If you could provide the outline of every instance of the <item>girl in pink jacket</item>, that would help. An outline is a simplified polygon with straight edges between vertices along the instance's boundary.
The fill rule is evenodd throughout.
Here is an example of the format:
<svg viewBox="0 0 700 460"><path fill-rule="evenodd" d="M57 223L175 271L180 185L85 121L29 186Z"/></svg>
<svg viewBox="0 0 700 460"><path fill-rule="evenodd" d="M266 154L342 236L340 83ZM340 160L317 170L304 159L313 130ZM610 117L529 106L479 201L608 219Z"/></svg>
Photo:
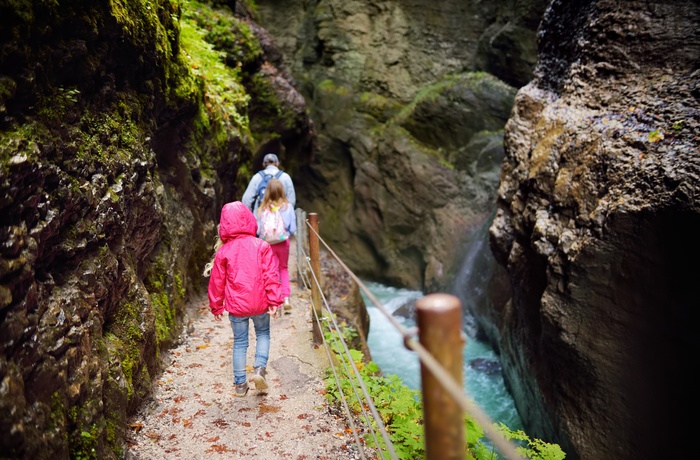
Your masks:
<svg viewBox="0 0 700 460"><path fill-rule="evenodd" d="M268 243L256 237L257 223L253 213L240 201L225 204L221 212L219 227L219 241L215 247L216 253L213 260L205 269L205 275L210 274L208 294L210 309L218 322L226 309L234 336L233 353L233 365L235 392L236 396L245 396L249 388L246 377L246 357L248 346L248 335L249 319L253 322L256 338L256 350L253 375L251 379L259 390L268 388L265 377L270 345L270 317L275 314L279 305L283 302L279 277L278 261Z"/></svg>

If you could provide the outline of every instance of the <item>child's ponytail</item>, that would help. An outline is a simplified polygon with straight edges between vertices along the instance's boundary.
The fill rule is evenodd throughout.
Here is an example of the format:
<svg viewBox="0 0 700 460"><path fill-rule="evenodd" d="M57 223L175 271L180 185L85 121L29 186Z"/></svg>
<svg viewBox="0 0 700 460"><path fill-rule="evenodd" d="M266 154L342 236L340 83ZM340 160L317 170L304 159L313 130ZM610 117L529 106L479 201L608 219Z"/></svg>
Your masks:
<svg viewBox="0 0 700 460"><path fill-rule="evenodd" d="M205 266L203 272L203 276L207 277L210 276L213 266L216 253L223 245L223 241L221 239L219 235L219 229L217 225L217 232L216 241L214 247L214 254L209 262Z"/></svg>

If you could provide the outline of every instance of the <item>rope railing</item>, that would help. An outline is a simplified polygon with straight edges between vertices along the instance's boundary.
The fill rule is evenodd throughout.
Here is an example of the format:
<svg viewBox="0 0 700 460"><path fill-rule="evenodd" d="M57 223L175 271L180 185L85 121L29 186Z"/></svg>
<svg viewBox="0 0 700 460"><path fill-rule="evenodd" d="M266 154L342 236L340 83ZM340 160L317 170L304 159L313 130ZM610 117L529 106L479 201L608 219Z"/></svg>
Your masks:
<svg viewBox="0 0 700 460"><path fill-rule="evenodd" d="M312 232L314 238L321 242L328 252L340 265L373 304L387 319L394 328L400 333L407 348L416 352L422 365L426 368L463 411L470 414L475 421L481 425L485 434L493 444L496 449L508 460L522 460L522 456L518 453L514 444L509 441L494 427L494 423L482 409L468 398L462 385L457 383L453 377L440 363L416 338L417 328L407 329L400 324L355 274L347 266L321 237L318 232L309 222L302 210L298 216L299 220L303 219L304 225L299 225L301 241L297 238L297 249L301 256L300 260L305 260L310 267L309 272L314 278L313 282L317 285L322 297L324 305L328 312L328 316L338 332L335 336L340 337L345 353L349 356L349 351L341 335L330 308L320 288L321 284L311 266L311 261L303 247L308 239L304 237L308 231ZM382 422L374 406L353 360L348 358L368 405L393 458L397 458ZM307 288L311 286L310 280L300 271L300 278L303 279ZM346 410L350 416L346 401L342 400ZM321 327L321 318L316 317L317 324ZM336 382L340 389L340 384L336 376ZM357 392L353 384L354 391L359 399ZM342 389L339 393L344 397ZM373 425L367 421L368 426Z"/></svg>
<svg viewBox="0 0 700 460"><path fill-rule="evenodd" d="M329 329L337 333L329 335L336 344L341 343L343 352L341 361L345 371L345 375L354 375L356 379L349 379L354 394L364 418L366 425L370 430L376 446L379 446L377 436L357 389L356 380L360 387L373 418L378 427L383 439L389 449L392 460L398 458L394 451L392 443L380 417L374 405L371 397L356 366L349 349L341 333L341 328L337 323L335 318L325 296L321 291L324 306L328 313L327 317L319 318L314 310L314 319L323 330L322 321L330 322ZM337 387L345 409L351 423L356 440L362 452L361 444L355 435L358 431L355 427L352 415L347 405L341 383L335 368L334 361L326 340L323 340L335 379ZM311 270L310 272L314 278L313 282L320 288L320 280L317 279L315 273ZM310 258L306 257L305 260L310 267ZM352 374L348 368L348 362L352 368Z"/></svg>

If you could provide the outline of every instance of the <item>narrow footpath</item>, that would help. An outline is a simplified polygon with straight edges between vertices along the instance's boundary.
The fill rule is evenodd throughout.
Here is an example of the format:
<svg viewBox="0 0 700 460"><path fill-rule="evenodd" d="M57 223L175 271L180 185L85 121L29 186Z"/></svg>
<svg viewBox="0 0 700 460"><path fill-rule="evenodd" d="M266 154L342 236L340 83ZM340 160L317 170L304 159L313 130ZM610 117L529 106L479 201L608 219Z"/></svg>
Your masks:
<svg viewBox="0 0 700 460"><path fill-rule="evenodd" d="M152 398L146 402L130 423L128 444L125 448L127 460L198 459L358 459L353 434L347 427L345 417L329 406L325 399L324 371L328 368L328 359L324 346L313 346L310 293L296 284L296 241L293 237L290 252L291 312L272 319L270 356L267 369L268 390L256 390L253 382L246 397L234 397L232 362L232 332L227 317L217 323L209 310L206 298L200 299L189 308L191 323L181 343L169 352L167 368L157 380ZM250 378L255 348L254 331L251 323L247 364Z"/></svg>

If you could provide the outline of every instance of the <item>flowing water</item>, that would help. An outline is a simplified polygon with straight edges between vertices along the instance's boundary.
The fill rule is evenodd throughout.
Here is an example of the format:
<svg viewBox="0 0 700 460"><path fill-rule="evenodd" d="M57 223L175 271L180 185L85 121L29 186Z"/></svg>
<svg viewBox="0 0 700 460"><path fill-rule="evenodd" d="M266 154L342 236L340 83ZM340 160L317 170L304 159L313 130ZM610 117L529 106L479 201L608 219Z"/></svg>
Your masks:
<svg viewBox="0 0 700 460"><path fill-rule="evenodd" d="M464 372L465 392L467 397L479 405L493 422L502 422L513 430L523 429L521 421L510 395L505 388L502 376L497 366L487 365L484 370L477 370L470 364L474 359L481 363L489 364L498 363L498 357L489 345L468 337L464 350ZM381 368L384 374L396 374L409 388L420 389L420 364L416 353L404 347L402 336L385 316L363 293L363 297L370 316L370 329L368 342L373 361ZM363 282L386 310L392 313L407 303L423 296L423 292L395 288L372 282ZM395 316L396 320L406 328L414 327L415 323L411 320Z"/></svg>

